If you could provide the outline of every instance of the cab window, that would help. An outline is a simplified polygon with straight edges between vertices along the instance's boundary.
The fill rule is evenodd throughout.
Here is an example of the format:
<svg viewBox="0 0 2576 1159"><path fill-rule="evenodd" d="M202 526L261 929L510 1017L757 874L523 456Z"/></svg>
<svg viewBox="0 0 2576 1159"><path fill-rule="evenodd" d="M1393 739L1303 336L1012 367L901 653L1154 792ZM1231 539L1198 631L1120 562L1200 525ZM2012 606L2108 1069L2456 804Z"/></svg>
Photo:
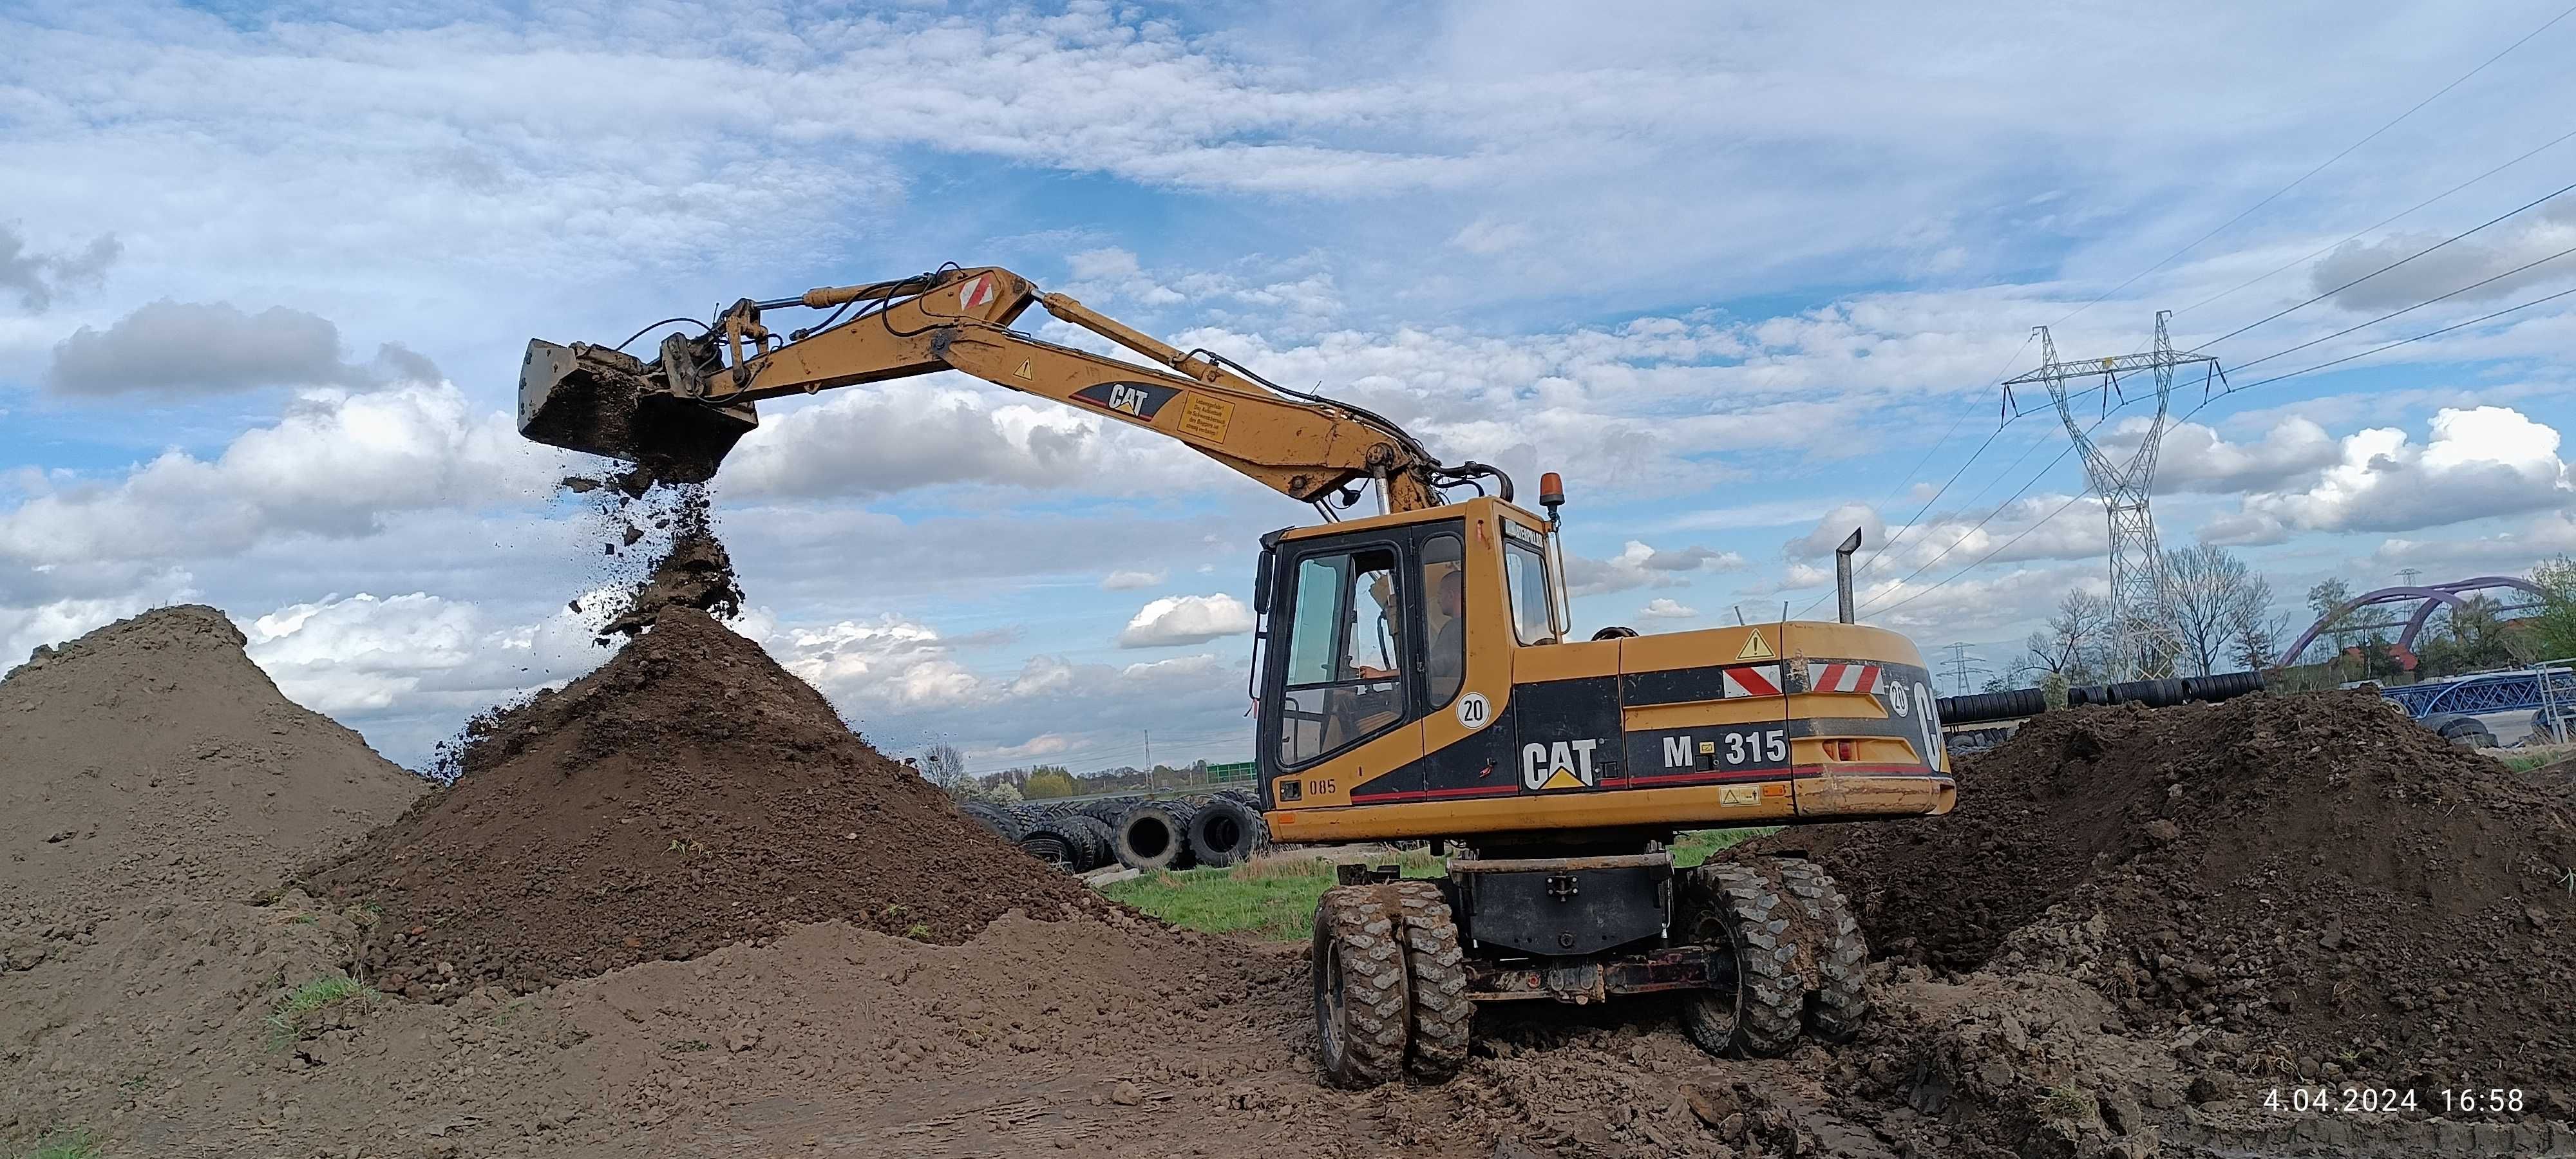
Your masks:
<svg viewBox="0 0 2576 1159"><path fill-rule="evenodd" d="M1436 534L1422 540L1421 552L1422 589L1425 593L1426 643L1424 670L1428 707L1435 712L1454 699L1463 681L1466 653L1466 593L1461 539L1453 534Z"/></svg>
<svg viewBox="0 0 2576 1159"><path fill-rule="evenodd" d="M1304 558L1297 566L1287 645L1287 670L1281 708L1279 760L1283 766L1299 766L1341 750L1386 730L1405 717L1401 668L1404 596L1394 549L1381 547Z"/></svg>
<svg viewBox="0 0 2576 1159"><path fill-rule="evenodd" d="M1528 534L1513 524L1505 522L1504 559L1507 585L1518 642L1524 645L1550 644L1556 641L1546 556L1541 546L1522 537Z"/></svg>

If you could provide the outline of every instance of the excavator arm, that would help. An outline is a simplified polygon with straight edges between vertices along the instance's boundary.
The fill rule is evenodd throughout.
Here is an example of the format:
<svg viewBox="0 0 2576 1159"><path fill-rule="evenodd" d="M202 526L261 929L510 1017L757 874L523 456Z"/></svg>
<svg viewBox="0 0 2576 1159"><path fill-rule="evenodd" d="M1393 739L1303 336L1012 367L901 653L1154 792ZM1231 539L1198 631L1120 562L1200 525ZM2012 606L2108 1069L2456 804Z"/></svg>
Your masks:
<svg viewBox="0 0 2576 1159"><path fill-rule="evenodd" d="M793 299L736 302L696 337L670 333L651 364L606 347L531 342L521 381L521 433L540 442L636 462L661 479L698 482L711 476L736 439L756 426L759 401L952 369L1155 431L1301 502L1355 501L1359 483L1377 481L1391 511L1441 506L1444 488L1492 477L1508 499L1510 482L1494 468L1472 463L1446 468L1399 426L1364 409L1275 385L1217 354L1181 351L1000 268L954 269L891 282L813 290ZM1147 366L1032 338L1010 325L1033 304L1157 365ZM840 311L817 328L778 335L762 320L769 311L798 307Z"/></svg>

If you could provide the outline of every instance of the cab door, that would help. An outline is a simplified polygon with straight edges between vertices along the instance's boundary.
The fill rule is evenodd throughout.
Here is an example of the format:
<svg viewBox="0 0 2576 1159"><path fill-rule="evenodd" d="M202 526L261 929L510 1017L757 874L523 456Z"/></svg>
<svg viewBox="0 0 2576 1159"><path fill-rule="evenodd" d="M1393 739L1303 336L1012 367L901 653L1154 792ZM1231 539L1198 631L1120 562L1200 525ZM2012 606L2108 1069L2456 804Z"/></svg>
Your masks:
<svg viewBox="0 0 2576 1159"><path fill-rule="evenodd" d="M1260 755L1275 809L1413 799L1421 787L1422 719L1435 696L1444 704L1455 697L1462 676L1450 652L1463 653L1462 624L1452 626L1437 604L1442 577L1458 569L1456 520L1431 525L1377 529L1279 543L1270 562L1259 737ZM1448 554L1425 563L1425 539Z"/></svg>

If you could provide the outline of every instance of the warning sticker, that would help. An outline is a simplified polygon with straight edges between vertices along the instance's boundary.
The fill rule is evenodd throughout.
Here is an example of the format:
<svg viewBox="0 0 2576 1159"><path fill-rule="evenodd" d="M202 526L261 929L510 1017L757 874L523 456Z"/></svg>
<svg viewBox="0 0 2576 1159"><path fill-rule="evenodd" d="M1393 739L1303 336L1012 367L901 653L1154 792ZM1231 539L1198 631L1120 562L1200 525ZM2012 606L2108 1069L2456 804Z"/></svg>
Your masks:
<svg viewBox="0 0 2576 1159"><path fill-rule="evenodd" d="M1185 408L1182 416L1181 431L1185 434L1221 444L1226 439L1234 407L1232 403L1192 392L1185 397Z"/></svg>
<svg viewBox="0 0 2576 1159"><path fill-rule="evenodd" d="M1720 805L1725 806L1752 806L1758 804L1759 792L1756 786L1744 785L1725 785L1720 787Z"/></svg>
<svg viewBox="0 0 2576 1159"><path fill-rule="evenodd" d="M1756 628L1751 631L1736 659L1740 661L1749 660L1763 660L1776 658L1776 653L1766 641L1760 629Z"/></svg>

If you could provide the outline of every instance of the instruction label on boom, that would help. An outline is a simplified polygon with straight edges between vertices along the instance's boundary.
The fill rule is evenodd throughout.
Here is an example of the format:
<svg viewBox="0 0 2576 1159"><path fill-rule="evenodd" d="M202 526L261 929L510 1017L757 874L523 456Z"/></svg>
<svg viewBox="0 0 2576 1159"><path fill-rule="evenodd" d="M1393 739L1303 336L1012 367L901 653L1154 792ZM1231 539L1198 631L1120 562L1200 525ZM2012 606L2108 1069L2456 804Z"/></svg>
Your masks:
<svg viewBox="0 0 2576 1159"><path fill-rule="evenodd" d="M1232 403L1195 393L1185 395L1181 426L1184 434L1214 442L1222 443L1226 438L1234 408Z"/></svg>

